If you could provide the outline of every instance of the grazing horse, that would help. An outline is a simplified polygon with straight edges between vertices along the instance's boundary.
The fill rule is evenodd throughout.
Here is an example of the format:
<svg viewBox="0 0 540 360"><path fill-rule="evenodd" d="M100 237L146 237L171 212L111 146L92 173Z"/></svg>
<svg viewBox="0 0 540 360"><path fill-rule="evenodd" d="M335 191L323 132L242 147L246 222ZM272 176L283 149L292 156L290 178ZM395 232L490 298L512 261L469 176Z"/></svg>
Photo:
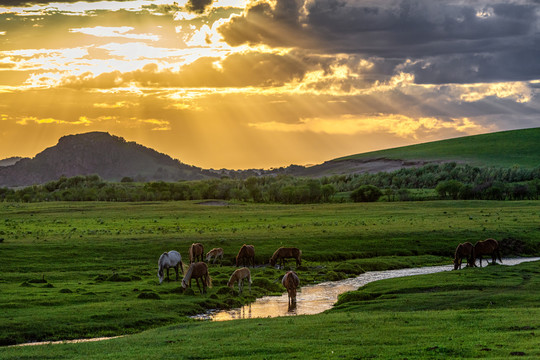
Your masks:
<svg viewBox="0 0 540 360"><path fill-rule="evenodd" d="M160 257L158 261L158 276L160 285L164 279L164 269L168 270L167 271L167 281L170 281L169 276L169 268L174 267L176 274L176 279L177 281L179 276L178 271L179 267L183 274L184 274L183 270L183 266L181 256L178 251L172 250L171 251L163 253Z"/></svg>
<svg viewBox="0 0 540 360"><path fill-rule="evenodd" d="M223 256L224 252L222 248L213 248L213 249L209 251L206 255L206 261L209 263L212 258L214 259L213 262L214 265L216 261L219 257L220 263L221 266L222 264Z"/></svg>
<svg viewBox="0 0 540 360"><path fill-rule="evenodd" d="M476 267L476 259L479 258L480 260L480 267L482 267L482 255L491 255L492 259L492 263L495 263L498 256L499 261L502 263L498 242L494 239L490 238L483 241L479 241L474 245L473 258L473 262Z"/></svg>
<svg viewBox="0 0 540 360"><path fill-rule="evenodd" d="M249 283L249 291L251 294L251 285L252 283L251 276L249 268L245 267L242 268L238 269L237 269L233 272L227 284L228 287L233 288L234 288L234 282L238 282L239 293L237 294L242 294L243 288L243 284L246 279Z"/></svg>
<svg viewBox="0 0 540 360"><path fill-rule="evenodd" d="M188 287L191 287L191 280L195 279L200 292L202 294L206 293L206 287L212 287L211 280L208 270L208 266L203 262L197 262L191 264L188 269L182 281L182 287L184 290ZM199 278L201 277L203 288L202 292L199 283Z"/></svg>
<svg viewBox="0 0 540 360"><path fill-rule="evenodd" d="M189 247L189 252L190 264L196 261L199 261L199 257L201 262L202 261L203 261L204 250L204 246L200 243L194 243Z"/></svg>
<svg viewBox="0 0 540 360"><path fill-rule="evenodd" d="M275 266L278 260L282 269L285 262L284 258L294 258L296 261L296 265L297 267L301 265L301 258L302 252L300 249L293 247L287 248L289 247L281 247L276 250L272 256L269 261L271 266Z"/></svg>
<svg viewBox="0 0 540 360"><path fill-rule="evenodd" d="M282 282L283 286L287 289L288 295L288 301L289 309L293 309L295 307L296 303L296 296L297 288L299 285L299 278L297 274L293 271L288 271L283 277Z"/></svg>
<svg viewBox="0 0 540 360"><path fill-rule="evenodd" d="M252 245L248 245L244 244L239 251L237 256L236 257L236 266L240 266L241 263L243 267L244 266L250 266L250 262L254 268L255 266L255 253L254 246Z"/></svg>
<svg viewBox="0 0 540 360"><path fill-rule="evenodd" d="M454 270L461 269L462 261L463 257L467 259L467 267L473 267L474 265L473 252L474 248L473 244L469 242L465 242L458 245L455 251L454 260Z"/></svg>

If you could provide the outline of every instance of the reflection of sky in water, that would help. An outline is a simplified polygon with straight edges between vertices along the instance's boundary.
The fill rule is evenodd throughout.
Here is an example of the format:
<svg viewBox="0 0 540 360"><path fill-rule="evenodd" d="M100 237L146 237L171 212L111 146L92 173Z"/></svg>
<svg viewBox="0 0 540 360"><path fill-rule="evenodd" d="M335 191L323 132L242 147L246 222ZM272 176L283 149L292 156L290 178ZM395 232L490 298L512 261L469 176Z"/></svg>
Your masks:
<svg viewBox="0 0 540 360"><path fill-rule="evenodd" d="M301 287L298 292L296 309L289 311L288 306L288 297L286 293L280 296L268 296L258 299L253 303L238 309L224 310L201 315L194 317L201 319L208 319L216 321L222 321L238 319L274 317L296 315L308 315L320 313L331 308L341 293L354 290L371 282L385 279L408 276L435 273L445 271L449 271L453 269L452 265L438 266L418 268L371 272L367 272L356 277L339 281L322 283L317 285ZM520 259L503 259L503 265L514 265L523 262L540 260L540 258L522 258Z"/></svg>

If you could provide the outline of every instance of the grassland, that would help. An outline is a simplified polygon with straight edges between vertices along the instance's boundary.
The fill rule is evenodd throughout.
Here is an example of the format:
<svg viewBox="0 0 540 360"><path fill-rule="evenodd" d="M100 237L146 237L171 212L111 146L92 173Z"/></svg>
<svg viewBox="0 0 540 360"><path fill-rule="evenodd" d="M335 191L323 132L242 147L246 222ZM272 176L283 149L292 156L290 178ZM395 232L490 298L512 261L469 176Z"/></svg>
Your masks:
<svg viewBox="0 0 540 360"><path fill-rule="evenodd" d="M540 309L538 305L540 294L540 262L509 267L499 266L420 276L407 279L392 279L369 284L357 293L372 293L385 291L385 295L373 300L355 298L345 301L336 309L320 315L267 319L240 320L220 323L196 322L167 326L130 336L96 343L66 344L0 349L0 356L6 359L27 358L143 359L168 358L197 359L321 359L336 358L359 359L371 358L388 359L505 358L536 359L540 357ZM469 296L470 291L476 291L475 296ZM467 283L472 289L462 288ZM455 298L463 300L456 303Z"/></svg>
<svg viewBox="0 0 540 360"><path fill-rule="evenodd" d="M225 284L232 270L233 257L243 243L255 244L258 263L264 264L278 246L298 246L303 250L305 262L298 271L304 284L337 279L370 270L449 263L456 243L492 237L511 240L505 254L540 255L539 202L439 202L308 205L296 206L239 204L222 207L204 206L189 202L142 203L76 203L0 204L0 297L0 340L3 345L31 341L64 339L138 333L150 329L142 334L97 345L85 344L59 346L54 358L82 356L87 350L96 357L106 357L106 350L120 357L129 354L117 351L129 344L131 357L144 358L153 347L167 354L178 352L174 344L191 347L186 357L208 357L195 342L218 336L225 343L230 339L231 325L194 323L185 316L209 309L233 307L262 295L282 292L278 282L283 271L261 267L253 270L254 283L253 294L241 297L227 290ZM318 339L329 331L348 332L333 326L352 317L372 328L374 334L388 324L388 329L407 328L405 321L416 324L435 319L449 325L461 310L460 320L470 310L468 305L458 310L438 306L439 315L426 312L402 313L395 320L387 313L396 303L389 303L368 316L353 302L339 307L348 307L346 311L312 317L236 322L241 330L256 334L244 340L255 358L269 357L266 347L258 348L262 338L282 337L283 328L294 326L296 335L283 342L286 350L292 348L295 337L309 337L318 324L330 327L311 339ZM215 286L204 296L191 292L182 293L177 282L158 284L156 273L157 259L163 251L178 249L184 257L191 242L202 242L207 250L219 246L225 249L226 258L223 267L210 267ZM1 348L0 356L36 356L47 355L38 349L16 350ZM498 309L493 318L510 325L510 310ZM539 312L530 302L524 303L531 313L521 312L524 320ZM373 300L383 300L392 294L369 290L382 295ZM220 353L215 356L241 357L239 353ZM355 336L364 336L356 321ZM336 347L348 351L346 341ZM321 344L321 358L328 346ZM495 327L498 322L490 319L488 323ZM438 278L434 281L444 283L446 279ZM478 307L481 312L489 309Z"/></svg>
<svg viewBox="0 0 540 360"><path fill-rule="evenodd" d="M540 128L506 131L451 139L414 145L385 150L371 152L344 157L335 160L381 158L408 160L438 160L464 162L477 166L510 167L517 165L526 168L532 168L540 166Z"/></svg>

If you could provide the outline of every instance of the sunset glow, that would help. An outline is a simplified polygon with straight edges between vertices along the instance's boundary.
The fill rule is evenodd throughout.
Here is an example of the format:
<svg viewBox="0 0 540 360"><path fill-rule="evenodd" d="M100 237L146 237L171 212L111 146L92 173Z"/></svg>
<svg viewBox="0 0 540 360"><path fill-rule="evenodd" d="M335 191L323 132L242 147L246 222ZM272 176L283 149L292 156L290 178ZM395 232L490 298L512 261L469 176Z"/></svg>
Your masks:
<svg viewBox="0 0 540 360"><path fill-rule="evenodd" d="M223 0L55 2L11 0L0 7L0 159L15 156L33 157L64 135L102 130L163 152L185 163L206 168L265 168L315 163L362 152L479 133L539 126L540 40L540 5L534 0L491 1L369 0Z"/></svg>

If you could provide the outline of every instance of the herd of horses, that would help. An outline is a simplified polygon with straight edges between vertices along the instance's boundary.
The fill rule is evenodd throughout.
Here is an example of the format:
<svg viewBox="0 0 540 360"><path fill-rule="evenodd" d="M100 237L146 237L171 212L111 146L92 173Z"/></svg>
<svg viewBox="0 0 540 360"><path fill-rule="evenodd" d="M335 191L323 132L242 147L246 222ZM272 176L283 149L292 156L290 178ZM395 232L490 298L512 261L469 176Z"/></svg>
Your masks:
<svg viewBox="0 0 540 360"><path fill-rule="evenodd" d="M467 260L467 267L476 267L476 261L478 258L481 268L483 256L491 256L492 260L495 264L497 257L502 264L502 262L499 243L495 239L489 238L485 240L479 241L474 245L469 242L462 243L457 246L454 257L454 270L461 269L462 262L463 258Z"/></svg>
<svg viewBox="0 0 540 360"><path fill-rule="evenodd" d="M209 272L207 262L209 265L211 260L213 265L219 260L220 267L222 264L224 252L222 248L213 248L204 255L204 246L200 243L193 243L190 247L188 252L190 265L184 275L182 259L180 253L175 250L165 252L159 257L158 264L158 273L159 283L161 284L165 278L165 270L167 281L170 281L169 274L169 269L174 268L177 282L179 278L179 270L182 272L183 278L181 283L184 290L191 286L191 282L194 278L200 293L205 294L207 287L212 287L212 281ZM249 266L255 267L255 249L253 245L249 245L243 244L235 258L236 267L243 266L239 269L236 269L232 274L227 284L230 288L234 288L234 284L238 282L238 295L242 294L245 281L249 284L250 293L252 281ZM280 247L273 254L269 261L271 266L279 265L282 269L285 264L285 259L295 259L297 267L301 265L302 250L294 247ZM299 276L293 271L289 271L283 276L282 283L288 294L289 309L295 308L296 300L296 290L299 285ZM202 285L202 290L199 281L200 278ZM205 263L203 259L207 259Z"/></svg>

